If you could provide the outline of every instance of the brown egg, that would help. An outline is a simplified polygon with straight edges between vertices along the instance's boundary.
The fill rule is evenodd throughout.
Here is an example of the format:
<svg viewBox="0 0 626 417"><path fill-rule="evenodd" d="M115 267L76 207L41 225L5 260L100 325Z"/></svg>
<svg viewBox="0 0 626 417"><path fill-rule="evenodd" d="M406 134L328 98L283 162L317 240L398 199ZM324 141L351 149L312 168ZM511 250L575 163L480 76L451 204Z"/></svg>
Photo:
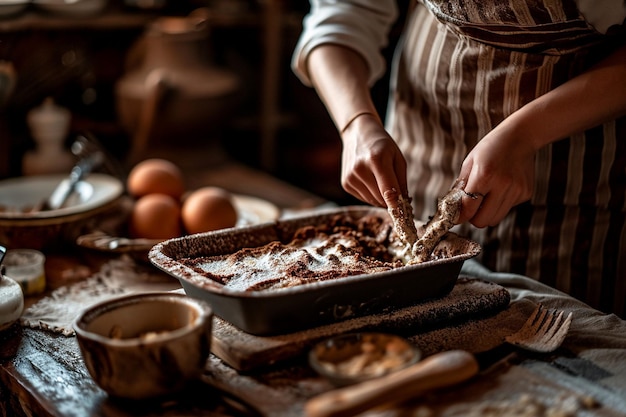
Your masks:
<svg viewBox="0 0 626 417"><path fill-rule="evenodd" d="M237 211L234 205L231 194L227 191L218 187L208 187L208 186L196 190L190 193L183 202L181 216L184 228L186 232L191 234L215 230L235 226L238 218Z"/></svg>
<svg viewBox="0 0 626 417"><path fill-rule="evenodd" d="M146 195L138 199L134 204L129 223L129 227L131 236L137 238L160 239L166 239L181 236L182 232L180 220L181 207L179 201L168 195L155 193Z"/></svg>
<svg viewBox="0 0 626 417"><path fill-rule="evenodd" d="M179 200L185 190L185 186L183 173L177 165L168 160L156 158L152 158L140 162L133 167L128 176L127 181L127 188L129 193L136 197L141 197L150 194L157 193L169 195Z"/></svg>

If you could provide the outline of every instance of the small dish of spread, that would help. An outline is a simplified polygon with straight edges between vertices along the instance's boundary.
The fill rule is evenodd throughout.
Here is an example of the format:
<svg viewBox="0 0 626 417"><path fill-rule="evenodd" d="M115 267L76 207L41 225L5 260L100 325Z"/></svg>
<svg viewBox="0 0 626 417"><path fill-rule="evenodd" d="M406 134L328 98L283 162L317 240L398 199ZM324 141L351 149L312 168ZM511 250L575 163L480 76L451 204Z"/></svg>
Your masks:
<svg viewBox="0 0 626 417"><path fill-rule="evenodd" d="M312 368L321 375L327 378L336 386L345 386L385 375L404 368L418 362L421 357L421 352L407 340L399 336L385 333L367 332L359 332L332 337L316 344L309 353L309 362Z"/></svg>

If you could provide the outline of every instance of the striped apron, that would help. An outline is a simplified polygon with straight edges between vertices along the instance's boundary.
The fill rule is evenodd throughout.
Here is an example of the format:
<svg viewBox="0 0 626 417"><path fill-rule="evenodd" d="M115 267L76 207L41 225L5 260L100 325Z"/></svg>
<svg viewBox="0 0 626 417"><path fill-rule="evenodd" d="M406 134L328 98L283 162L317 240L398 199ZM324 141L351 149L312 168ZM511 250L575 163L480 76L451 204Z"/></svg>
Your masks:
<svg viewBox="0 0 626 417"><path fill-rule="evenodd" d="M435 210L437 197L443 195L454 181L468 152L481 138L515 110L588 68L617 46L614 37L602 35L585 22L573 0L469 0L424 0L417 4L407 21L407 28L394 58L387 126L407 159L409 188L417 218L425 221ZM518 273L531 277L572 295L603 311L626 315L626 118L621 118L559 141L540 150L536 158L536 182L531 200L514 208L498 226L478 229L466 225L459 232L480 242L483 250L479 260L493 271Z"/></svg>

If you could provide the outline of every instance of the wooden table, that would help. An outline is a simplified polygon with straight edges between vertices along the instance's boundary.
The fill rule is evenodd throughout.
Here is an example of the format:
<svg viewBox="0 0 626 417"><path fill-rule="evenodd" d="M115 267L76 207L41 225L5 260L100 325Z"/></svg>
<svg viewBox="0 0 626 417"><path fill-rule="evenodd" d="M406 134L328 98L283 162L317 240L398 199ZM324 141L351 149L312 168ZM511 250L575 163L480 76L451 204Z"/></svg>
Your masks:
<svg viewBox="0 0 626 417"><path fill-rule="evenodd" d="M474 349L477 341L501 332L505 333L521 323L512 321L510 312L518 308L528 311L536 302L574 312L574 319L570 333L562 348L553 354L539 355L516 351L512 360L459 386L442 390L433 395L418 396L401 408L389 411L391 416L421 409L434 415L466 415L485 406L500 406L504 400L515 403L529 398L542 404L561 398L572 399L579 406L570 416L622 416L626 414L626 322L614 316L602 314L567 296L525 277L494 273L486 270L474 261L467 261L462 273L495 283L507 289L511 293L512 306L496 314L431 329L415 329L409 339L421 349L426 356L448 349ZM138 404L113 401L91 379L82 360L76 339L47 331L22 327L16 324L0 335L0 416L100 416L109 417L142 416L179 416L250 415L250 409L233 407L233 400L225 401L216 386L242 399L260 414L275 417L302 416L305 402L310 398L334 388L329 383L311 370L302 356L274 366L246 372L238 372L213 355L208 359L203 381L193 385L182 395ZM204 181L213 175L211 182L228 179L243 187L236 192L249 193L255 190L283 208L294 207L312 207L322 200L240 166L223 166L221 173L197 177L198 181ZM63 262L74 262L75 271L85 270L72 278L77 280L93 271L94 265L83 265L69 253ZM63 277L56 277L51 288L67 284Z"/></svg>
<svg viewBox="0 0 626 417"><path fill-rule="evenodd" d="M426 356L448 349L472 349L475 341L519 324L510 322L512 308L529 309L537 302L575 312L570 333L562 348L553 354L532 354L516 350L508 361L460 385L419 397L387 415L397 415L422 408L434 415L470 415L471 410L528 402L545 406L555 401L575 402L577 409L567 416L623 416L626 410L626 322L612 315L604 315L563 294L558 293L525 277L511 277L505 274L483 273L463 267L465 272L504 286L511 294L513 303L508 309L494 315L435 329L420 331L408 338L421 349ZM256 415L242 413L241 408L227 407L215 385L242 399L263 416L301 416L307 399L332 389L330 383L315 374L302 357L270 367L247 372L238 372L212 354L208 361L202 383L191 386L185 395L139 404L114 401L95 385L82 361L76 339L16 325L0 336L0 403L3 416L105 416L109 417L194 415L201 416L226 415ZM503 354L499 351L492 359L500 358Z"/></svg>

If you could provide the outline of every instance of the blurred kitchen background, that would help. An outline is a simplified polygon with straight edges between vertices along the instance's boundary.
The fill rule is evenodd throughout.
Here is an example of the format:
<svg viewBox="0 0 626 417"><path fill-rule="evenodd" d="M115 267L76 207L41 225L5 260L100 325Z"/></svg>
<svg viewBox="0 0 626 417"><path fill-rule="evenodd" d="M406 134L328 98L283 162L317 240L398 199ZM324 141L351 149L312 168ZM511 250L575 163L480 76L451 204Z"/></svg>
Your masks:
<svg viewBox="0 0 626 417"><path fill-rule="evenodd" d="M0 2L0 179L36 173L30 158L34 152L42 153L42 142L56 140L42 136L41 129L59 137L66 152L78 133L90 132L123 169L148 156L164 156L186 167L207 167L228 158L263 171L339 204L354 202L339 186L340 142L334 126L314 91L302 85L290 70L291 55L301 30L302 19L310 6L306 0L9 0ZM373 94L380 111L384 113L387 97L387 76L374 87ZM400 30L401 20L392 33L392 43L385 53L390 58ZM47 163L62 165L62 158L49 157ZM400 9L407 7L408 1L399 1Z"/></svg>

